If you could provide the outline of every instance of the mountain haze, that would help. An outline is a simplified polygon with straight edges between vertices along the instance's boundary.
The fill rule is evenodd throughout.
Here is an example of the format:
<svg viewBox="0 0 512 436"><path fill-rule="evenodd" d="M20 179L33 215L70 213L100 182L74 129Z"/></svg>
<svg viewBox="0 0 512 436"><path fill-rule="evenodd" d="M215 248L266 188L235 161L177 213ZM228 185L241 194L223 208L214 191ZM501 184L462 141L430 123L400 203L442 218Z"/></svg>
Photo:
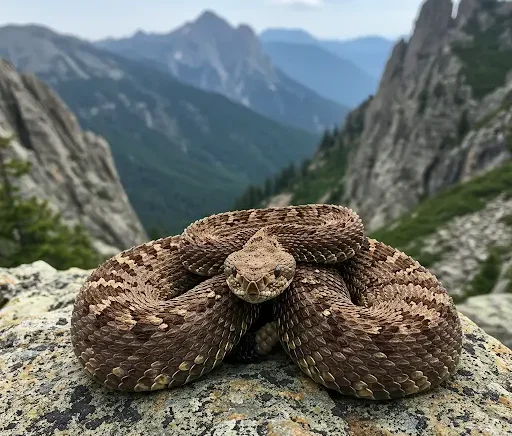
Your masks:
<svg viewBox="0 0 512 436"><path fill-rule="evenodd" d="M226 21L210 11L206 11L196 19L167 34L156 34L140 32L129 38L101 40L96 43L97 46L129 58L157 65L181 81L205 90L217 92L253 110L278 122L318 132L339 123L347 112L347 108L323 97L293 80L273 65L262 49L260 42L253 30L248 25L241 25L235 28Z"/></svg>
<svg viewBox="0 0 512 436"><path fill-rule="evenodd" d="M339 57L318 45L308 44L300 44L280 42L268 42L263 44L263 48L277 66L289 76L306 86L314 90L323 97L331 99L341 104L353 107L359 104L376 91L379 81L351 62Z"/></svg>
<svg viewBox="0 0 512 436"><path fill-rule="evenodd" d="M378 36L366 36L345 40L319 39L303 30L297 29L271 28L264 31L260 34L261 41L265 43L271 43L278 42L292 44L305 44L318 46L328 51L346 61L350 61L378 81L381 76L392 49L395 42L391 40Z"/></svg>
<svg viewBox="0 0 512 436"><path fill-rule="evenodd" d="M115 163L129 198L146 229L158 227L167 232L178 232L192 220L229 208L237 195L247 184L259 181L293 161L305 158L313 152L317 139L315 135L281 125L215 93L209 93L181 83L167 73L100 49L80 39L61 35L41 26L7 26L0 29L0 56L7 58L21 71L34 73L53 87L78 117L83 126L104 136L110 143Z"/></svg>

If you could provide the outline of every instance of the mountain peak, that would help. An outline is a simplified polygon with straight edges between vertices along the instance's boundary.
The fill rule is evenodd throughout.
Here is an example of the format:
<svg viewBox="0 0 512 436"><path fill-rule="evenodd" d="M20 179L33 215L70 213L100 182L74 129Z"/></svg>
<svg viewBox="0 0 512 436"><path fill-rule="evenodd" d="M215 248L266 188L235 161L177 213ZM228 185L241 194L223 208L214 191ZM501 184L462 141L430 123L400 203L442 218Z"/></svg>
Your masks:
<svg viewBox="0 0 512 436"><path fill-rule="evenodd" d="M426 29L433 32L438 31L444 31L448 28L451 21L453 6L452 0L426 0L421 8L416 24L416 32Z"/></svg>
<svg viewBox="0 0 512 436"><path fill-rule="evenodd" d="M211 32L226 31L233 30L233 27L225 19L218 15L213 11L208 9L201 13L198 17L192 24L193 26L198 27L206 31Z"/></svg>

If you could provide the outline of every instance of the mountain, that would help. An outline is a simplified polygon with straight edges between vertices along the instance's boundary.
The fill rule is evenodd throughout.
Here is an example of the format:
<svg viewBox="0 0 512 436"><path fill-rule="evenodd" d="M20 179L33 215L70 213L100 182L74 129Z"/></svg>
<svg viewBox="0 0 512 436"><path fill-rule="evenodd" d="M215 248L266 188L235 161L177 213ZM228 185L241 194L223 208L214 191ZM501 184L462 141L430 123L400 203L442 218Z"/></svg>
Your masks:
<svg viewBox="0 0 512 436"><path fill-rule="evenodd" d="M248 183L256 183L293 161L307 157L313 152L318 137L305 131L284 126L214 93L208 93L175 80L167 73L100 49L91 44L75 38L61 35L40 26L7 26L0 29L0 55L9 59L19 70L34 73L53 87L78 117L83 126L104 136L110 143L115 163L129 198L146 229L160 227L164 233L179 232L191 221L208 214L226 210Z"/></svg>
<svg viewBox="0 0 512 436"><path fill-rule="evenodd" d="M270 28L262 32L259 37L262 42L266 43L277 42L293 44L305 44L318 46L332 53L346 61L350 61L377 80L381 77L384 67L393 47L395 41L378 36L365 36L346 40L318 39L304 30L298 29Z"/></svg>
<svg viewBox="0 0 512 436"><path fill-rule="evenodd" d="M408 43L402 40L396 45L388 62L377 93L349 114L342 127L323 139L303 183L291 187L292 201L316 201L327 198L333 201L348 202L364 219L368 229L377 229L392 221L443 189L496 167L509 159L510 123L512 96L512 40L507 37L512 21L512 3L489 0L483 3L472 0L461 0L457 18L452 18L452 4L450 0L427 0L421 9L414 32ZM315 180L324 180L332 177L330 184L315 184ZM308 186L307 193L299 195L301 186ZM345 162L336 168L332 162Z"/></svg>
<svg viewBox="0 0 512 436"><path fill-rule="evenodd" d="M262 49L260 42L251 28L245 24L233 28L227 21L207 10L195 20L167 34L152 34L140 32L128 38L103 40L96 43L97 46L126 57L159 66L181 81L202 89L219 93L253 110L278 122L312 131L319 132L340 122L348 111L346 107L320 96L308 88L294 81L273 65Z"/></svg>
<svg viewBox="0 0 512 436"><path fill-rule="evenodd" d="M390 40L382 37L374 36L367 36L343 41L329 40L323 41L322 46L333 53L343 58L351 61L373 77L380 79L387 61L396 40Z"/></svg>
<svg viewBox="0 0 512 436"><path fill-rule="evenodd" d="M263 44L263 49L270 57L273 63L286 74L298 82L312 89L320 95L347 106L355 107L376 91L379 82L375 77L371 76L352 62L339 57L317 45L280 42L268 42Z"/></svg>
<svg viewBox="0 0 512 436"><path fill-rule="evenodd" d="M418 17L414 33L408 43L403 40L396 45L385 70L379 90L365 112L365 127L360 135L347 171L344 196L366 219L369 227L376 228L384 225L448 186L490 169L510 158L506 139L510 134L510 124L502 111L509 110L512 62L512 39L507 37L512 27L512 3L489 0L478 2L474 0L461 0L457 18L452 18L452 2L448 0L428 0L424 4Z"/></svg>
<svg viewBox="0 0 512 436"><path fill-rule="evenodd" d="M35 196L48 201L52 209L60 213L67 224L82 224L90 233L95 248L103 256L108 256L145 241L147 237L125 193L114 165L109 145L103 138L89 131L83 131L71 111L50 88L32 75L21 75L5 60L0 59L0 130L3 136L13 134L11 157L32 163L30 173L21 179L21 193L25 196Z"/></svg>
<svg viewBox="0 0 512 436"><path fill-rule="evenodd" d="M321 41L306 31L301 29L285 28L268 28L260 33L259 37L262 42L282 42L294 44L319 44Z"/></svg>
<svg viewBox="0 0 512 436"><path fill-rule="evenodd" d="M387 64L378 92L350 113L341 127L325 135L313 159L302 164L300 171L290 172L288 168L258 188L252 188L241 198L247 207L321 202L345 204L360 214L370 235L403 250L434 271L458 302L472 295L512 291L512 141L512 2L462 0L456 18L452 18L451 0L427 0L421 9L414 33L408 42L400 41L395 47Z"/></svg>

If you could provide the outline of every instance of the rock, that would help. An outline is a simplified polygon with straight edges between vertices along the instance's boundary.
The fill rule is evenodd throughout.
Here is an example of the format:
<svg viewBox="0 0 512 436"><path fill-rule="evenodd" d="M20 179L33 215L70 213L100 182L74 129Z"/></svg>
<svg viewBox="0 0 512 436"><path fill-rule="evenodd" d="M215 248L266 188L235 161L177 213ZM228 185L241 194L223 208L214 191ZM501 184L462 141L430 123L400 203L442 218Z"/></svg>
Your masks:
<svg viewBox="0 0 512 436"><path fill-rule="evenodd" d="M494 337L510 348L512 347L512 294L493 293L493 294L471 297L457 307L460 311L473 320L490 335Z"/></svg>
<svg viewBox="0 0 512 436"><path fill-rule="evenodd" d="M503 435L512 433L512 351L484 332L465 316L461 315L465 335L462 359L455 376L436 389L422 395L393 401L373 402L344 397L315 384L281 353L260 364L243 365L225 364L202 379L184 387L147 394L133 394L108 391L85 374L73 353L69 333L72 304L79 282L84 280L89 272L76 270L59 272L50 270L40 263L9 270L0 270L0 277L10 276L15 283L16 295L0 312L0 366L3 375L0 381L1 413L0 433L13 436L56 434L107 435L128 433L132 435L155 434L190 435L397 435L451 435L470 434ZM55 301L38 311L26 312L28 301L37 299L39 294Z"/></svg>
<svg viewBox="0 0 512 436"><path fill-rule="evenodd" d="M32 163L30 174L21 179L21 194L48 200L51 207L62 214L64 221L69 224L82 224L90 233L96 250L106 257L147 240L147 236L127 197L114 164L109 145L103 138L91 132L82 130L73 113L49 87L31 75L21 75L6 61L0 59L0 135L14 134L12 153L16 158Z"/></svg>
<svg viewBox="0 0 512 436"><path fill-rule="evenodd" d="M482 264L487 258L493 247L505 247L503 258L509 258L512 254L508 248L512 245L512 227L503 220L512 215L512 199L501 196L487 204L485 208L477 212L457 217L451 220L424 239L421 243L422 251L438 255L437 261L429 267L432 271L441 281L445 287L452 296L464 296L464 286L469 284L478 273Z"/></svg>
<svg viewBox="0 0 512 436"><path fill-rule="evenodd" d="M504 84L497 80L495 89L489 91L483 99L475 93L457 49L461 45L472 47L474 35L465 27L469 16L475 16L490 25L512 15L512 4L504 2L479 2L464 0L460 6L460 19L452 19L452 0L428 0L423 3L413 34L407 43L403 40L397 43L388 62L377 93L365 111L365 127L352 143L354 148L347 170L344 196L341 202L346 203L361 215L369 232L382 227L408 211L422 200L434 195L446 187L492 169L511 157L508 144L512 111L509 101L512 90L511 74ZM510 36L505 24L496 26L504 51ZM346 132L346 127L340 133L341 138Z"/></svg>
<svg viewBox="0 0 512 436"><path fill-rule="evenodd" d="M451 23L453 4L451 0L427 0L423 4L416 22L414 32L409 42L407 51L404 61L404 76L406 77L412 74L417 74L417 68L421 65L420 58L435 55L439 48L443 43L443 36L448 30Z"/></svg>
<svg viewBox="0 0 512 436"><path fill-rule="evenodd" d="M292 195L293 194L287 193L282 193L273 197L269 200L268 204L265 205L265 207L280 207L287 206L291 203Z"/></svg>

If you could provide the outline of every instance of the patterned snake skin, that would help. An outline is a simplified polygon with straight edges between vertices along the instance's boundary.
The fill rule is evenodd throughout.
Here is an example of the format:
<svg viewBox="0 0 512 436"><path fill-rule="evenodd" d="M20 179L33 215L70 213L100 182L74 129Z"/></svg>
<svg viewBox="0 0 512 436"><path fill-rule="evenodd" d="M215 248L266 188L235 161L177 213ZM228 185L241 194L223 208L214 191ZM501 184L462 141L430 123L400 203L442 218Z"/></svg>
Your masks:
<svg viewBox="0 0 512 436"><path fill-rule="evenodd" d="M242 348L248 351L247 338L253 338L256 354L265 355L278 340L292 360L312 379L330 389L356 397L377 400L401 397L434 388L454 373L460 357L462 334L459 318L452 300L435 276L404 253L365 236L360 218L351 209L330 205L304 205L230 212L211 216L191 224L182 234L153 241L122 252L98 267L83 285L76 299L71 322L71 335L74 351L87 373L109 388L125 391L149 391L182 385L203 376ZM272 321L253 331L264 315Z"/></svg>

